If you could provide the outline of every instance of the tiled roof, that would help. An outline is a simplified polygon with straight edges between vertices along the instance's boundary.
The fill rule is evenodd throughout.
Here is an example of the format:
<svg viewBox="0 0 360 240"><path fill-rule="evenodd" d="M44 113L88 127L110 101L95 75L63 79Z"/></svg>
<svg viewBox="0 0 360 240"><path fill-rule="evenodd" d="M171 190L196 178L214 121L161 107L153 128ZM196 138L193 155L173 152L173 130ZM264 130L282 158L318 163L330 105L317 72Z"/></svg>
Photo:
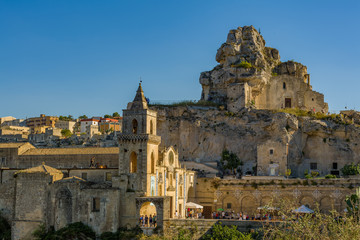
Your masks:
<svg viewBox="0 0 360 240"><path fill-rule="evenodd" d="M99 122L99 120L97 119L92 118L90 119L83 119L79 120L82 122L87 121L94 121Z"/></svg>
<svg viewBox="0 0 360 240"><path fill-rule="evenodd" d="M87 181L81 178L76 176L71 176L73 177L64 178L60 180L56 181L57 182L76 182L78 181L85 182Z"/></svg>
<svg viewBox="0 0 360 240"><path fill-rule="evenodd" d="M28 143L0 143L0 148L18 148Z"/></svg>
<svg viewBox="0 0 360 240"><path fill-rule="evenodd" d="M44 165L42 165L35 167L22 170L15 172L15 174L22 173L39 173L37 172L49 173L51 175L58 174L62 174L62 172L61 171L51 167L43 164Z"/></svg>
<svg viewBox="0 0 360 240"><path fill-rule="evenodd" d="M72 155L91 154L118 154L119 152L119 148L117 147L104 147L100 148L90 147L86 147L82 148L38 148L30 149L22 154L23 155Z"/></svg>

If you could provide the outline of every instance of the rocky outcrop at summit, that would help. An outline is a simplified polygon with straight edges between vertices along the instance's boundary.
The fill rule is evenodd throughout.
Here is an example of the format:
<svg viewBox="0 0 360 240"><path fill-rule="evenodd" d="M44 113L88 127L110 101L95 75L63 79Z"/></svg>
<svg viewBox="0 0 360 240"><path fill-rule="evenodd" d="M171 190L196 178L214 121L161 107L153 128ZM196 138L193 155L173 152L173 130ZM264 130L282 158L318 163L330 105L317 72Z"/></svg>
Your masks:
<svg viewBox="0 0 360 240"><path fill-rule="evenodd" d="M291 61L281 63L279 50L265 46L265 41L258 31L252 26L245 26L230 31L226 42L221 45L216 54L216 60L219 64L212 70L201 73L199 81L202 86L202 91L201 100L210 101L223 105L229 110L234 112L238 111L242 108L251 106L261 109L277 109L291 107L295 107L303 109L327 112L328 108L321 93L313 92L310 83L310 78L305 65Z"/></svg>

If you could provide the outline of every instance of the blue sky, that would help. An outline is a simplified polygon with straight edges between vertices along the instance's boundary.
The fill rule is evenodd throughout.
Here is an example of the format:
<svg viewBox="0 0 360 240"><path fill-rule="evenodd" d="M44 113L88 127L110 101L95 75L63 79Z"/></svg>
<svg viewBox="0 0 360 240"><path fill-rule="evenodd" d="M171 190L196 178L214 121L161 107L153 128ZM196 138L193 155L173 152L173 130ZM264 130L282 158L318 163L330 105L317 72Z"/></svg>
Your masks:
<svg viewBox="0 0 360 240"><path fill-rule="evenodd" d="M360 110L359 100L360 78L358 74L360 63L360 1L227 1L146 1L42 0L0 0L0 116L13 116L19 118L36 116L42 113L49 115L80 115L97 116L121 111L134 96L141 75L145 94L152 100L191 100L200 99L201 87L198 80L201 72L210 70L217 64L215 60L216 51L226 39L228 31L239 26L251 25L260 30L268 46L278 48L282 61L293 59L307 66L314 90L324 93L331 111L338 111L346 107Z"/></svg>

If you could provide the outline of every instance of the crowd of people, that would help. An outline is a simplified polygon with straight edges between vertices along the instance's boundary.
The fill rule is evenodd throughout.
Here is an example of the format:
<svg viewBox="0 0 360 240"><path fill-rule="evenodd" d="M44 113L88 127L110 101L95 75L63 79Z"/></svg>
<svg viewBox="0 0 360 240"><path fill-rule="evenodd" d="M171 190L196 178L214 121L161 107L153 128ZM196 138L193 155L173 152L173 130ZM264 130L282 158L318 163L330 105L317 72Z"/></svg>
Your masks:
<svg viewBox="0 0 360 240"><path fill-rule="evenodd" d="M279 217L272 215L274 214L264 213L265 214L258 213L253 215L249 215L245 213L239 212L241 213L236 213L233 211L231 212L220 211L216 212L213 212L212 214L212 218L215 219L225 219L244 220L274 220L274 218L278 218Z"/></svg>
<svg viewBox="0 0 360 240"><path fill-rule="evenodd" d="M157 225L157 219L156 214L151 215L151 213L149 216L145 215L146 216L142 215L141 215L139 219L139 225L143 227L156 227Z"/></svg>

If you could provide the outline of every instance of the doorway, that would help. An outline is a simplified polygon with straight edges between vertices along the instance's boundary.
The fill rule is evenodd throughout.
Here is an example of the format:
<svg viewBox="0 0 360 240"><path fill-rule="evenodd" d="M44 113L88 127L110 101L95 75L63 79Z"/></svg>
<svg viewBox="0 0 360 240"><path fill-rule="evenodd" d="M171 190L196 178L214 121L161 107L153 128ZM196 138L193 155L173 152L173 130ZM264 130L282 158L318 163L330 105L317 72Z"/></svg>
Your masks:
<svg viewBox="0 0 360 240"><path fill-rule="evenodd" d="M285 108L291 108L291 98L285 98Z"/></svg>

